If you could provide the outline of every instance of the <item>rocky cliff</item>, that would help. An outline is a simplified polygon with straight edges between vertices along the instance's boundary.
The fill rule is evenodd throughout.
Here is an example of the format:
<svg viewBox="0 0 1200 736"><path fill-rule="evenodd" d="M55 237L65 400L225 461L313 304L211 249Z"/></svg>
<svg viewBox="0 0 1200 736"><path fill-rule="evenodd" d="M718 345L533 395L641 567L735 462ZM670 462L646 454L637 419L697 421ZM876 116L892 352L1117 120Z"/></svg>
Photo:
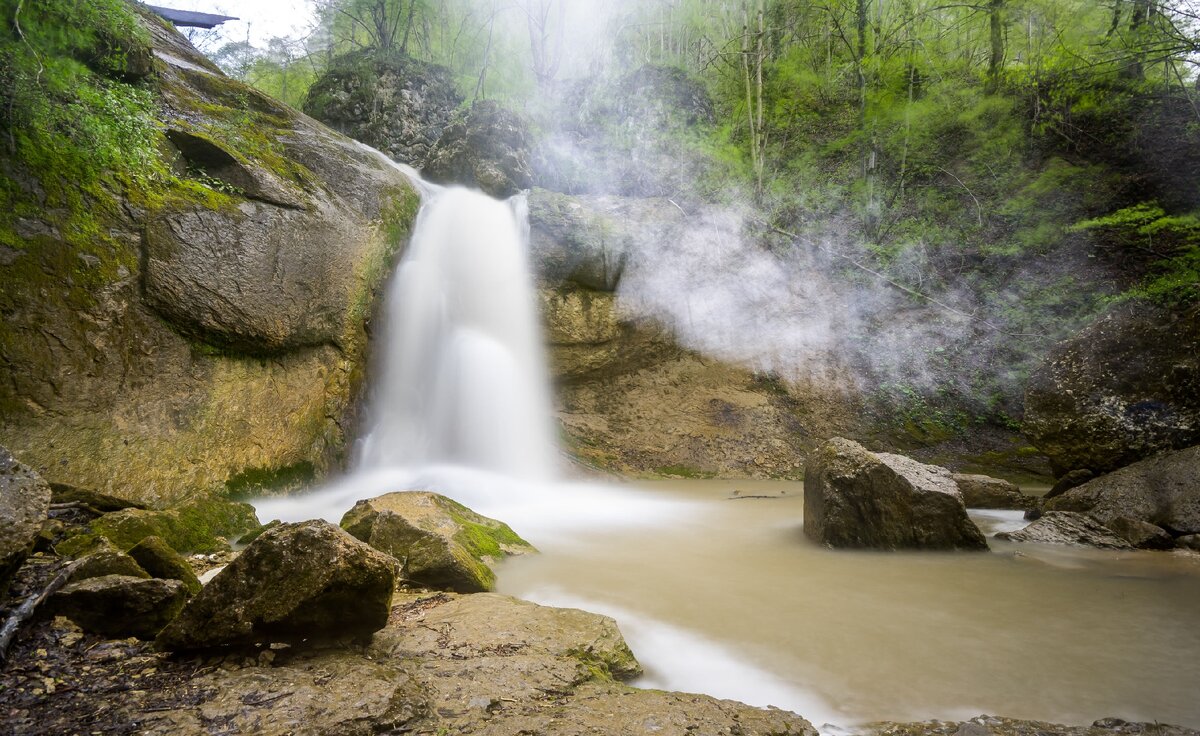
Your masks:
<svg viewBox="0 0 1200 736"><path fill-rule="evenodd" d="M146 99L153 147L146 158L89 179L71 180L70 161L18 127L19 121L5 121L16 144L0 156L6 200L0 228L0 442L51 481L105 490L126 497L167 504L199 491L252 491L261 486L305 480L336 462L343 451L362 370L369 318L392 257L406 239L419 199L405 177L381 158L309 118L224 75L175 31L150 14L141 14L124 42L143 63L135 73L97 77L94 86L114 98ZM126 120L94 104L88 118L118 129Z"/></svg>

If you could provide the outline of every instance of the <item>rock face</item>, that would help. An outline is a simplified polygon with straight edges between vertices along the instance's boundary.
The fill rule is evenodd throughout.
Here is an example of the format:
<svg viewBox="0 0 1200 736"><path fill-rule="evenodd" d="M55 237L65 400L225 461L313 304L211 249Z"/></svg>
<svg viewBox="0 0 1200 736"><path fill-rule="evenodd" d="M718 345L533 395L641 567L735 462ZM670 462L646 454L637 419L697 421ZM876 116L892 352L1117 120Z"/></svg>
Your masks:
<svg viewBox="0 0 1200 736"><path fill-rule="evenodd" d="M1106 524L1120 517L1146 522L1165 529L1174 536L1200 533L1200 445L1188 449L1147 459L1084 483L1046 502L1047 510L1087 512Z"/></svg>
<svg viewBox="0 0 1200 736"><path fill-rule="evenodd" d="M1057 346L1043 365L1031 376L1026 393L1024 431L1034 445L1049 457L1058 475L1078 468L1100 473L1114 470L1160 451L1179 449L1200 443L1200 319L1174 314L1158 308L1135 303L1120 305L1073 338Z"/></svg>
<svg viewBox="0 0 1200 736"><path fill-rule="evenodd" d="M132 636L143 639L153 639L165 625L178 614L188 596L183 584L178 581L116 575L106 575L70 583L47 600L47 614L66 616L86 631L113 637Z"/></svg>
<svg viewBox="0 0 1200 736"><path fill-rule="evenodd" d="M36 472L16 460L6 448L0 446L0 599L5 598L11 578L30 552L47 517L51 496L50 487Z"/></svg>
<svg viewBox="0 0 1200 736"><path fill-rule="evenodd" d="M963 500L948 470L936 466L926 465L898 455L871 453L855 442L835 437L810 455L805 477L804 532L814 541L837 548L961 550L987 550L987 543L982 533L967 516Z"/></svg>
<svg viewBox="0 0 1200 736"><path fill-rule="evenodd" d="M495 577L488 564L506 555L536 551L503 523L477 514L448 498L434 493L411 491L394 493L358 502L343 518L340 525L358 539L396 559L401 565L401 577L434 588L468 593L493 589Z"/></svg>
<svg viewBox="0 0 1200 736"><path fill-rule="evenodd" d="M469 112L456 118L445 130L421 166L422 174L431 181L476 187L495 197L506 198L531 187L533 180L530 161L531 137L526 123L520 117L491 100L483 100L473 104Z"/></svg>
<svg viewBox="0 0 1200 736"><path fill-rule="evenodd" d="M954 473L952 478L963 497L965 505L969 508L1026 510L1038 507L1037 499L1022 493L1018 486L1008 481L984 475Z"/></svg>
<svg viewBox="0 0 1200 736"><path fill-rule="evenodd" d="M1042 517L1018 531L997 533L997 538L1015 542L1088 546L1109 549L1132 549L1133 545L1097 521L1085 514L1056 511L1045 512Z"/></svg>
<svg viewBox="0 0 1200 736"><path fill-rule="evenodd" d="M120 195L98 185L51 206L48 191L81 186L52 180L55 172L34 171L0 153L0 171L11 180L12 210L34 214L19 222L0 216L0 241L6 244L0 263L0 338L6 358L0 362L0 441L51 481L156 505L172 504L198 492L252 492L296 476L314 477L339 459L365 362L366 326L393 255L405 241L420 200L406 178L384 160L246 85L228 78L158 18L146 16L142 21L153 43L153 74L140 83L151 99L159 129L160 166L174 168L144 196Z"/></svg>
<svg viewBox="0 0 1200 736"><path fill-rule="evenodd" d="M462 98L455 90L450 70L400 55L381 59L371 50L342 55L310 87L303 108L307 114L337 130L382 151L392 159L420 167L450 122Z"/></svg>
<svg viewBox="0 0 1200 736"><path fill-rule="evenodd" d="M395 581L395 562L325 521L314 521L282 525L264 533L213 579L160 635L156 644L167 650L203 649L223 646L367 636L385 625Z"/></svg>

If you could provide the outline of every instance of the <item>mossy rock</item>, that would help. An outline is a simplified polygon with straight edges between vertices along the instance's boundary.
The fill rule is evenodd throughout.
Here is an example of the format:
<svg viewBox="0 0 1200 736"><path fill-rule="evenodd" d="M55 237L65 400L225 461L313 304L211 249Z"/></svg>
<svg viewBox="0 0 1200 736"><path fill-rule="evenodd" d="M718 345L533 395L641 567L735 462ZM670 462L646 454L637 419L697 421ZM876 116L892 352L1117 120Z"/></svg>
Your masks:
<svg viewBox="0 0 1200 736"><path fill-rule="evenodd" d="M401 561L403 578L434 588L466 592L491 591L494 587L495 575L487 564L508 555L537 551L504 523L477 514L461 504L438 494L419 491L389 493L373 499L359 501L342 519L341 525L354 536Z"/></svg>
<svg viewBox="0 0 1200 736"><path fill-rule="evenodd" d="M105 515L92 522L93 531L114 543L119 549L129 550L148 537L157 536L177 552L214 552L228 549L226 538L239 534L259 524L252 507L247 504L218 499L195 499L177 508L162 511L134 509L128 509Z"/></svg>
<svg viewBox="0 0 1200 736"><path fill-rule="evenodd" d="M80 559L79 564L70 577L70 582L111 575L118 575L146 579L152 577L133 557L127 554L111 548L96 551Z"/></svg>
<svg viewBox="0 0 1200 736"><path fill-rule="evenodd" d="M92 490L76 487L65 483L53 482L49 484L52 492L52 503L79 503L101 512L111 512L131 508L143 509L148 508L145 504Z"/></svg>
<svg viewBox="0 0 1200 736"><path fill-rule="evenodd" d="M185 559L160 537L151 536L143 539L130 549L128 555L140 565L147 573L156 578L177 580L184 584L190 595L194 595L202 590L202 585L192 568Z"/></svg>

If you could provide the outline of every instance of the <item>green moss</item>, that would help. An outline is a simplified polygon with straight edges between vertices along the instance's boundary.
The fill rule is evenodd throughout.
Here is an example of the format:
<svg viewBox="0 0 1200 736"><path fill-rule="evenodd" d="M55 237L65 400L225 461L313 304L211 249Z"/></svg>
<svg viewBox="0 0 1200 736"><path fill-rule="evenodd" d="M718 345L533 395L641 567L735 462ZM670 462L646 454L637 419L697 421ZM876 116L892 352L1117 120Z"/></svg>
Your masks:
<svg viewBox="0 0 1200 736"><path fill-rule="evenodd" d="M164 511L126 510L105 515L95 520L91 526L96 533L105 537L122 550L128 550L148 537L158 536L178 552L214 552L229 548L224 538L238 534L258 525L253 508L247 504L212 498L191 500L177 508Z"/></svg>
<svg viewBox="0 0 1200 736"><path fill-rule="evenodd" d="M317 475L314 464L306 460L276 468L249 468L238 473L225 481L225 488L230 498L243 499L266 495L280 495L299 490L311 484Z"/></svg>
<svg viewBox="0 0 1200 736"><path fill-rule="evenodd" d="M707 479L716 477L716 473L682 465L669 465L655 468L653 472L659 475L674 477L693 479Z"/></svg>

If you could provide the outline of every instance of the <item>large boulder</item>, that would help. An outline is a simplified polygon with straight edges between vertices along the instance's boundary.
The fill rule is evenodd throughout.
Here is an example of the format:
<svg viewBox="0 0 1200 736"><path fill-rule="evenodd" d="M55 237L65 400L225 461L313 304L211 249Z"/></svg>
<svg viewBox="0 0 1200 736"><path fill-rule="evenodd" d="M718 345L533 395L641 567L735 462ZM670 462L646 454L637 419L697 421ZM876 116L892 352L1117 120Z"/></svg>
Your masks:
<svg viewBox="0 0 1200 736"><path fill-rule="evenodd" d="M1058 345L1030 378L1026 394L1023 430L1033 444L1050 458L1053 467L1059 475L1075 469L1087 469L1097 473L1111 471L1163 450L1179 449L1200 443L1200 318L1136 302L1119 305L1076 336Z"/></svg>
<svg viewBox="0 0 1200 736"><path fill-rule="evenodd" d="M52 495L50 487L35 471L16 460L6 448L0 445L0 599L4 599L11 578L31 551L46 520Z"/></svg>
<svg viewBox="0 0 1200 736"><path fill-rule="evenodd" d="M899 455L871 453L857 443L843 438L833 438L809 456L804 482L804 532L813 541L835 548L962 550L987 550L987 543L982 533L967 515L963 500L949 471L941 467L923 464Z"/></svg>
<svg viewBox="0 0 1200 736"><path fill-rule="evenodd" d="M1026 510L1038 508L1038 498L1023 494L1017 485L1012 482L984 475L954 473L952 478L963 497L965 505L969 508Z"/></svg>
<svg viewBox="0 0 1200 736"><path fill-rule="evenodd" d="M0 178L8 183L0 224L0 441L51 481L156 506L175 504L198 491L250 493L298 477L313 478L340 461L363 374L368 321L394 255L406 240L420 200L406 176L383 158L241 82L228 78L177 32L141 6L130 3L153 50L154 74L134 86L115 80L97 81L116 102L88 109L116 130L138 124L133 108L146 110L146 125L120 140L147 144L121 153L129 169L104 173L105 184L75 177L59 151L0 152Z"/></svg>
<svg viewBox="0 0 1200 736"><path fill-rule="evenodd" d="M281 525L262 534L193 598L176 619L158 636L157 645L167 650L191 650L224 646L368 636L386 624L395 583L395 561L324 520Z"/></svg>
<svg viewBox="0 0 1200 736"><path fill-rule="evenodd" d="M466 592L488 591L494 587L495 576L488 564L508 555L535 551L533 547L518 536L506 524L480 515L446 497L428 492L410 491L392 493L359 502L343 516L341 524L350 534L400 561L402 578L434 588Z"/></svg>
<svg viewBox="0 0 1200 736"><path fill-rule="evenodd" d="M1112 549L1130 549L1134 547L1128 541L1086 514L1055 511L1050 511L1020 530L996 533L996 538L1014 542L1084 546Z"/></svg>
<svg viewBox="0 0 1200 736"><path fill-rule="evenodd" d="M90 578L68 584L48 599L45 614L68 617L86 631L112 637L132 636L143 639L153 639L167 623L177 616L187 597L187 591L180 581L145 578L113 574Z"/></svg>
<svg viewBox="0 0 1200 736"><path fill-rule="evenodd" d="M468 112L459 116L447 127L421 167L422 174L431 181L475 187L495 197L506 198L531 187L533 178L529 163L531 140L526 121L493 101L485 100L474 103Z"/></svg>
<svg viewBox="0 0 1200 736"><path fill-rule="evenodd" d="M326 72L316 79L309 89L303 107L307 114L337 130L382 151L394 160L420 167L449 124L462 98L454 87L452 73L448 69L399 54L382 56L372 49L350 53L337 57Z"/></svg>
<svg viewBox="0 0 1200 736"><path fill-rule="evenodd" d="M1200 533L1200 445L1182 451L1167 453L1135 463L1077 486L1046 502L1047 510L1086 512L1106 524L1120 517L1146 522L1165 529L1174 536Z"/></svg>
<svg viewBox="0 0 1200 736"><path fill-rule="evenodd" d="M97 541L106 540L122 550L129 550L148 537L158 537L178 552L215 552L229 549L228 540L259 525L252 505L219 498L194 498L170 509L160 510L129 508L105 514L91 522L87 532L68 538L56 546L57 553L73 557L91 551Z"/></svg>

